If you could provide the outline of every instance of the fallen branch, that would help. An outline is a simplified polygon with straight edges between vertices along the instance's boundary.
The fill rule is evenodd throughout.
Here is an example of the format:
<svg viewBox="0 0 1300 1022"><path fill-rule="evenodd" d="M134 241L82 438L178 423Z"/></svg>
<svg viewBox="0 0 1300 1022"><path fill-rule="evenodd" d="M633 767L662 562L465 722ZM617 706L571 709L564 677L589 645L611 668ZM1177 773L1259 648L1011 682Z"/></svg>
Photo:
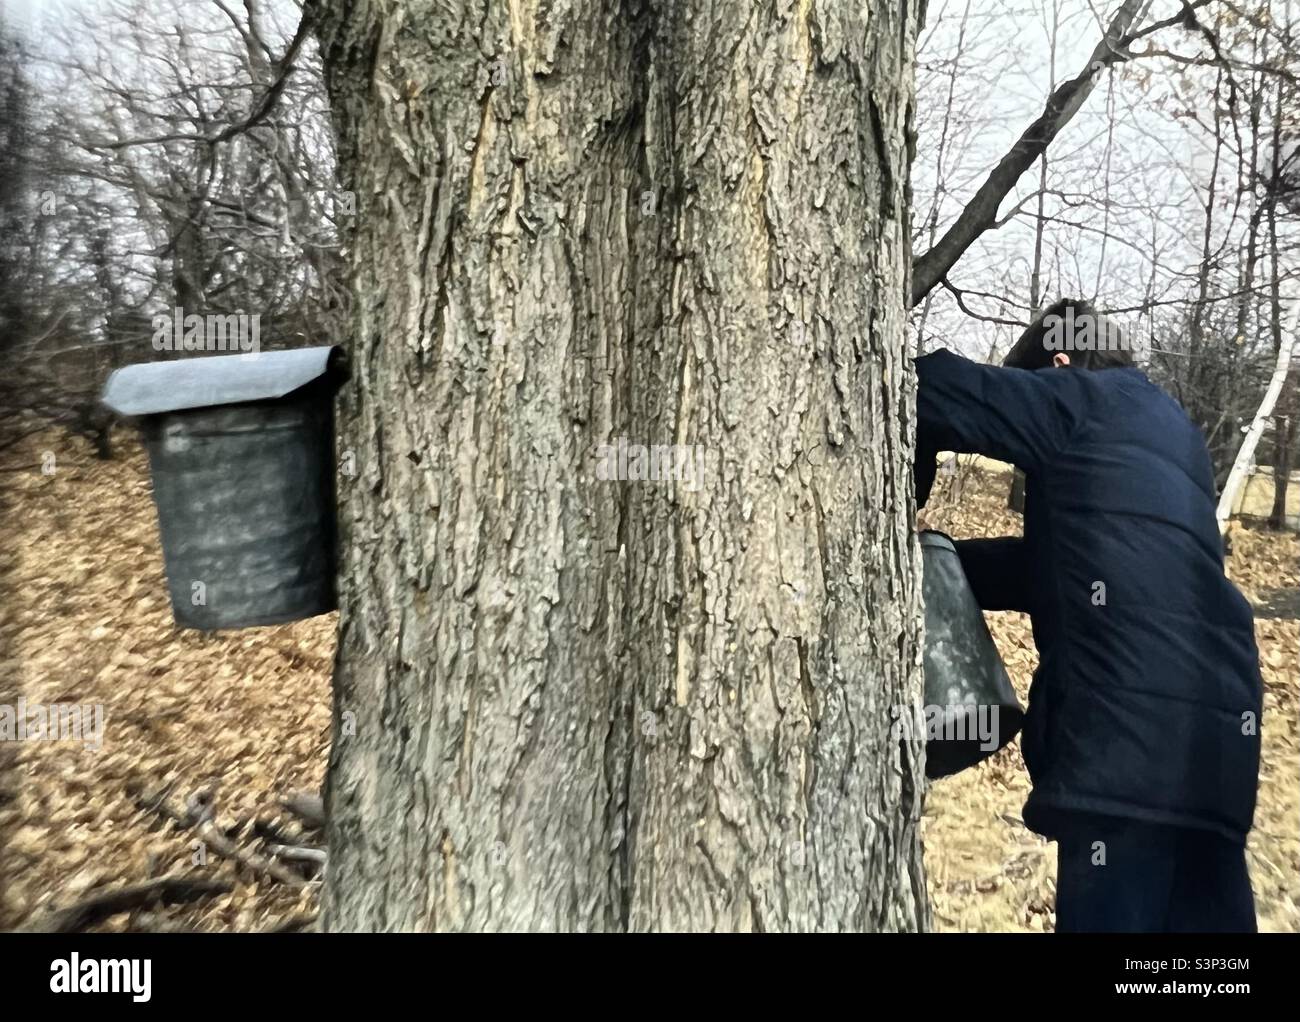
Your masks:
<svg viewBox="0 0 1300 1022"><path fill-rule="evenodd" d="M129 924L129 931L137 933L192 933L203 932L193 928L167 920L157 913L149 912L138 912L133 915Z"/></svg>
<svg viewBox="0 0 1300 1022"><path fill-rule="evenodd" d="M301 875L257 854L242 848L229 839L209 820L198 827L197 834L218 855L243 865L251 871L264 873L281 882L296 887L302 886L307 882Z"/></svg>
<svg viewBox="0 0 1300 1022"><path fill-rule="evenodd" d="M233 886L228 882L182 875L170 875L140 883L100 892L66 908L52 911L20 928L19 932L64 934L80 932L108 917L137 908L159 904L173 904L190 902L204 897L229 893Z"/></svg>
<svg viewBox="0 0 1300 1022"><path fill-rule="evenodd" d="M223 833L213 820L214 812L210 798L201 797L202 791L191 797L186 810L178 810L167 800L166 795L170 788L166 788L158 795L150 797L139 794L136 798L137 804L142 808L159 814L187 830L195 830L200 840L216 854L244 866L252 872L265 874L280 882L296 887L304 886L307 882L305 878L281 865L240 847Z"/></svg>
<svg viewBox="0 0 1300 1022"><path fill-rule="evenodd" d="M323 800L320 795L311 793L301 792L283 798L279 801L283 807L310 828L315 829L321 829L325 826L326 818Z"/></svg>
<svg viewBox="0 0 1300 1022"><path fill-rule="evenodd" d="M295 836L289 834L279 825L277 820L263 818L259 817L255 819L253 826L253 834L268 845L277 844L291 845L295 843Z"/></svg>
<svg viewBox="0 0 1300 1022"><path fill-rule="evenodd" d="M326 851L320 848L277 844L267 846L268 853L277 858L292 861L312 862L322 867L326 864Z"/></svg>
<svg viewBox="0 0 1300 1022"><path fill-rule="evenodd" d="M275 925L259 932L268 933L287 933L300 932L314 925L317 919L317 913L302 913L290 917Z"/></svg>

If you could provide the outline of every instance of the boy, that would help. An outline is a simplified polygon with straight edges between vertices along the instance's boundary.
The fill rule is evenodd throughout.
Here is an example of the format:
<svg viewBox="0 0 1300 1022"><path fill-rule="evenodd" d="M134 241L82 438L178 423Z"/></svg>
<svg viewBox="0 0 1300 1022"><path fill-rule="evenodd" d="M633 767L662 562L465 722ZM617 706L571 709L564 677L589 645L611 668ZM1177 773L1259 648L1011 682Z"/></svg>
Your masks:
<svg viewBox="0 0 1300 1022"><path fill-rule="evenodd" d="M1250 607L1224 575L1211 463L1203 438L1178 405L1138 371L1113 327L1085 302L1062 299L1025 332L1002 368L975 363L943 350L918 358L917 501L923 507L933 482L937 452L977 453L1012 463L1027 473L1023 537L957 542L967 579L983 609L1028 612L1040 657L1020 742L1033 787L1023 813L1026 826L1058 842L1057 931L1196 932L1254 931L1256 922L1244 847L1256 799L1262 690Z"/></svg>

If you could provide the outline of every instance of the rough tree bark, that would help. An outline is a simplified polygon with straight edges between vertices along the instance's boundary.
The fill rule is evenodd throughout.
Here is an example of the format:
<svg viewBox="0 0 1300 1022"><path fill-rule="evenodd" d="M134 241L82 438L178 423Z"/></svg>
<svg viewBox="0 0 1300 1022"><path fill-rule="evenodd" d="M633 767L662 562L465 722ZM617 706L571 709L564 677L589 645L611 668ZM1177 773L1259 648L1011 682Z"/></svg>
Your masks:
<svg viewBox="0 0 1300 1022"><path fill-rule="evenodd" d="M916 3L795 0L755 6L747 0L574 0L570 3L319 0L314 6L340 142L342 183L357 193L351 381L340 399L341 496L341 619L328 799L330 868L322 903L326 929L916 929L928 923L918 835L923 773L919 740L892 734L894 709L920 702L919 559L911 528L912 388L903 337L909 268L908 190ZM703 471L692 481L601 481L596 472L601 444L702 447Z"/></svg>

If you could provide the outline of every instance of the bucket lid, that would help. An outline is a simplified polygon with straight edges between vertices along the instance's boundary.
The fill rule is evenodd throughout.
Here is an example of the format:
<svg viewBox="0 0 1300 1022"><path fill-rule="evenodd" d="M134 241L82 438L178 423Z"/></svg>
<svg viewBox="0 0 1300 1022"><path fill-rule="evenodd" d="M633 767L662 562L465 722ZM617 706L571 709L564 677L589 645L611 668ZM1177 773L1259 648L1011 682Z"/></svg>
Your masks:
<svg viewBox="0 0 1300 1022"><path fill-rule="evenodd" d="M123 416L137 416L219 405L243 403L284 397L325 374L337 346L320 346L309 348L180 359L131 365L114 371L106 383L102 400L107 407Z"/></svg>

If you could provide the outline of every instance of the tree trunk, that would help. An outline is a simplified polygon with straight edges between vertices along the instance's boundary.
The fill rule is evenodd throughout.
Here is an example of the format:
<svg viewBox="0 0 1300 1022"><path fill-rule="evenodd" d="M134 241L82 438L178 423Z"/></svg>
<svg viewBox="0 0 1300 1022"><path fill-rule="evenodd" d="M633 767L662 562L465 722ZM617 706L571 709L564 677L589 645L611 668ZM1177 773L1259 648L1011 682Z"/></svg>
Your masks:
<svg viewBox="0 0 1300 1022"><path fill-rule="evenodd" d="M1297 394L1300 373L1293 369L1289 383L1285 383L1280 409L1275 409L1274 428L1273 462L1274 500L1269 519L1269 528L1280 531L1288 527L1288 490L1294 459L1294 446L1300 424L1300 398ZM1281 281L1283 274L1277 231L1278 198L1275 193L1267 204L1267 238L1270 265L1269 292L1269 326L1275 353L1284 343L1281 308ZM1280 78L1276 85L1273 112L1272 150L1270 180L1278 182L1281 176L1282 160L1282 126L1284 122L1285 84Z"/></svg>
<svg viewBox="0 0 1300 1022"><path fill-rule="evenodd" d="M890 734L894 709L920 702L919 555L911 533L912 385L904 347L915 4L879 0L754 6L746 0L582 0L560 5L317 2L344 184L357 194L351 380L340 400L341 618L328 798L330 866L322 903L326 929L917 929L928 922L918 836L923 770L920 742ZM627 445L674 445L675 479L636 478L641 462ZM608 479L605 444L628 453L626 481Z"/></svg>
<svg viewBox="0 0 1300 1022"><path fill-rule="evenodd" d="M1296 301L1277 355L1277 363L1265 393L1239 448L1220 495L1217 512L1221 532L1226 532L1228 522L1233 512L1237 496L1248 480L1256 448L1275 406L1288 374L1292 351L1296 346L1296 337L1300 330L1300 301Z"/></svg>
<svg viewBox="0 0 1300 1022"><path fill-rule="evenodd" d="M1012 473L1012 479L1009 491L1007 508L1023 516L1025 509L1026 479L1025 473L1016 467Z"/></svg>
<svg viewBox="0 0 1300 1022"><path fill-rule="evenodd" d="M1297 424L1300 420L1296 415L1281 415L1274 418L1274 456L1273 460L1274 500L1269 519L1269 528L1280 531L1287 528L1288 489L1293 463L1293 447L1297 433Z"/></svg>

